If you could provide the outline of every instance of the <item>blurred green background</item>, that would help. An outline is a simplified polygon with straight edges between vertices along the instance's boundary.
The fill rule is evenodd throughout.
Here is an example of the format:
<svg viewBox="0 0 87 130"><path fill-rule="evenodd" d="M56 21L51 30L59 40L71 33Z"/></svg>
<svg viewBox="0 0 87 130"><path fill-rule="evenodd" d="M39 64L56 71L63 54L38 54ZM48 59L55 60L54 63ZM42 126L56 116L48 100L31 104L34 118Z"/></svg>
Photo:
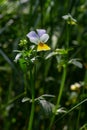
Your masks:
<svg viewBox="0 0 87 130"><path fill-rule="evenodd" d="M87 97L87 1L85 0L0 0L0 130L27 130L28 123L31 105L27 102L23 103L21 101L24 96L24 74L19 65L14 62L15 56L14 50L20 49L18 45L21 39L25 39L28 32L32 30L39 29L46 29L50 37L48 44L54 51L57 48L67 48L67 22L61 17L65 15L71 14L73 18L77 20L77 24L68 26L69 44L68 48L74 48L69 54L69 58L79 58L84 68L79 68L73 65L69 65L67 69L67 76L64 88L61 102L61 106L65 107L68 110L81 101ZM36 81L35 96L37 97L45 93L50 94L57 96L59 91L60 81L61 83L62 70L58 68L58 64L57 57L53 57L45 61L43 58L38 64L38 69ZM85 102L56 123L53 126L53 130L87 130L86 124L87 122L87 102ZM49 123L49 118L45 118L41 113L38 105L36 105L34 121L33 130L45 130ZM74 90L70 89L70 85L78 83L82 86L78 90ZM61 117L60 113L56 118L56 120ZM56 98L55 98L53 102L56 103ZM28 95L29 97L32 95Z"/></svg>

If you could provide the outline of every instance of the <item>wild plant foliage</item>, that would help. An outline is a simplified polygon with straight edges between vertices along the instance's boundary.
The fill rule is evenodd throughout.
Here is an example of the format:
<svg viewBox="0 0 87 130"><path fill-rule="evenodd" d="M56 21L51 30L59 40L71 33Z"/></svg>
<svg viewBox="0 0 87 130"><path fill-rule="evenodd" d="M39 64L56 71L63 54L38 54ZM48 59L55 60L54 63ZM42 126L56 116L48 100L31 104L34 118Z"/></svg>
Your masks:
<svg viewBox="0 0 87 130"><path fill-rule="evenodd" d="M82 0L63 1L59 0L9 0L0 0L0 130L61 130L87 130L87 114L86 110L87 102L87 12L86 8L87 6L87 2Z"/></svg>

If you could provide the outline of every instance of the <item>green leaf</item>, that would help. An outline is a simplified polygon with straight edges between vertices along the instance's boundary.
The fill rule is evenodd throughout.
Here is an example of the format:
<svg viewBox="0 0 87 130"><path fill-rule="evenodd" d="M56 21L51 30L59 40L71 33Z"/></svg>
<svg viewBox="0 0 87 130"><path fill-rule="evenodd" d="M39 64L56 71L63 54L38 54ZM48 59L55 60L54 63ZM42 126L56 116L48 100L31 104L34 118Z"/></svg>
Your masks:
<svg viewBox="0 0 87 130"><path fill-rule="evenodd" d="M81 130L87 130L87 123L83 125L80 129Z"/></svg>
<svg viewBox="0 0 87 130"><path fill-rule="evenodd" d="M51 97L52 98L56 96L48 94L47 94L43 94L45 95L42 95L42 97Z"/></svg>
<svg viewBox="0 0 87 130"><path fill-rule="evenodd" d="M23 53L18 53L15 58L14 61L14 62L18 63L17 62L20 58L22 54Z"/></svg>
<svg viewBox="0 0 87 130"><path fill-rule="evenodd" d="M72 59L67 63L72 64L80 68L82 68L83 67L81 62L77 61L80 59Z"/></svg>
<svg viewBox="0 0 87 130"><path fill-rule="evenodd" d="M52 52L48 54L45 58L46 59L48 59L55 55L55 52Z"/></svg>
<svg viewBox="0 0 87 130"><path fill-rule="evenodd" d="M57 115L62 113L66 113L68 111L64 110L66 109L64 108L63 107L56 110L56 111L55 113L55 108L54 106L53 113Z"/></svg>
<svg viewBox="0 0 87 130"><path fill-rule="evenodd" d="M27 101L31 102L31 99L27 97L24 97L22 100L23 103Z"/></svg>
<svg viewBox="0 0 87 130"><path fill-rule="evenodd" d="M67 50L63 49L56 48L58 49L55 50L56 54L58 54L63 55L68 54L68 48Z"/></svg>
<svg viewBox="0 0 87 130"><path fill-rule="evenodd" d="M19 61L20 66L23 71L26 71L26 64L24 59L22 57Z"/></svg>
<svg viewBox="0 0 87 130"><path fill-rule="evenodd" d="M65 49L61 49L57 48L55 51L55 54L65 55L68 54L69 51L73 50L73 48Z"/></svg>
<svg viewBox="0 0 87 130"><path fill-rule="evenodd" d="M51 57L55 55L64 55L68 54L69 51L73 50L73 48L65 49L61 49L57 48L56 50L48 54L45 59L49 59Z"/></svg>
<svg viewBox="0 0 87 130"><path fill-rule="evenodd" d="M54 98L56 96L48 94L43 94L45 95L42 95L34 100L36 101L43 100L45 98Z"/></svg>

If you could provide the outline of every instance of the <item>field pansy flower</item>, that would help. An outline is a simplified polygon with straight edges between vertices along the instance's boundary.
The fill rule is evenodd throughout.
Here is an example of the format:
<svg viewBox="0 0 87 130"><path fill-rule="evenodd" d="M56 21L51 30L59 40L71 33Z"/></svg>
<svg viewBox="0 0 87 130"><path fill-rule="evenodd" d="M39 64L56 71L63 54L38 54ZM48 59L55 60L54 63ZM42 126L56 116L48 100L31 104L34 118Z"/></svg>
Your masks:
<svg viewBox="0 0 87 130"><path fill-rule="evenodd" d="M37 51L46 51L52 49L46 44L44 44L48 41L49 37L49 36L46 32L46 30L42 29L36 29L36 32L34 31L29 32L27 35L27 36L31 42L36 44L37 46Z"/></svg>

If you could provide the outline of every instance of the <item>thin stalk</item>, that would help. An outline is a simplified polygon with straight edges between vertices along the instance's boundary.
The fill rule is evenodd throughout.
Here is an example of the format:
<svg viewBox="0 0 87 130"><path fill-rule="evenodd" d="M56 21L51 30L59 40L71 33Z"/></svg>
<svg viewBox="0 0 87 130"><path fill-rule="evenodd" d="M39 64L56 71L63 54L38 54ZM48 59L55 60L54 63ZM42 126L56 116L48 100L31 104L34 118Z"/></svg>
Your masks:
<svg viewBox="0 0 87 130"><path fill-rule="evenodd" d="M85 85L87 85L87 71L86 69L84 80Z"/></svg>
<svg viewBox="0 0 87 130"><path fill-rule="evenodd" d="M43 0L39 0L40 5L41 17L41 26L43 29Z"/></svg>
<svg viewBox="0 0 87 130"><path fill-rule="evenodd" d="M56 113L57 108L58 109L61 99L62 95L65 82L67 69L66 66L64 66L63 71L63 73L60 87L59 95L58 96L56 105L54 113ZM48 130L50 130L55 119L55 114L54 114L51 120L50 125Z"/></svg>
<svg viewBox="0 0 87 130"><path fill-rule="evenodd" d="M76 130L78 130L79 123L81 112L81 106L80 106L77 119L76 124Z"/></svg>
<svg viewBox="0 0 87 130"><path fill-rule="evenodd" d="M69 45L70 34L69 29L69 25L67 23L66 28L66 46L68 49Z"/></svg>
<svg viewBox="0 0 87 130"><path fill-rule="evenodd" d="M81 114L81 110L83 106L80 106L80 107L77 120L76 125L76 130L78 129L79 125L80 118ZM87 83L87 71L85 73L84 82L85 86ZM84 88L83 86L82 95L84 95ZM82 101L82 98L81 99Z"/></svg>
<svg viewBox="0 0 87 130"><path fill-rule="evenodd" d="M2 110L6 108L7 106L15 101L26 94L24 91L23 93L22 93L11 100L5 105L0 108L0 110Z"/></svg>
<svg viewBox="0 0 87 130"><path fill-rule="evenodd" d="M71 112L84 103L87 102L87 98L83 100L73 107L69 110L61 117L55 121L55 124L60 120L64 118L66 116Z"/></svg>
<svg viewBox="0 0 87 130"><path fill-rule="evenodd" d="M12 79L11 79L8 92L7 103L8 103L11 98L12 85Z"/></svg>
<svg viewBox="0 0 87 130"><path fill-rule="evenodd" d="M33 76L32 71L30 67L30 79L31 83L32 97L32 103L30 115L28 127L28 130L32 130L33 123L34 115L35 103L34 99L35 95L34 86L34 76L33 78L34 74Z"/></svg>
<svg viewBox="0 0 87 130"><path fill-rule="evenodd" d="M28 130L32 130L33 121L34 115L34 107L35 109L34 105L34 101L32 97L32 104L30 116L28 128Z"/></svg>
<svg viewBox="0 0 87 130"><path fill-rule="evenodd" d="M18 9L18 11L20 18L20 27L22 31L21 34L22 39L26 34L24 23L25 23L23 12L23 8L21 2L21 0L19 0L19 5L20 5Z"/></svg>

